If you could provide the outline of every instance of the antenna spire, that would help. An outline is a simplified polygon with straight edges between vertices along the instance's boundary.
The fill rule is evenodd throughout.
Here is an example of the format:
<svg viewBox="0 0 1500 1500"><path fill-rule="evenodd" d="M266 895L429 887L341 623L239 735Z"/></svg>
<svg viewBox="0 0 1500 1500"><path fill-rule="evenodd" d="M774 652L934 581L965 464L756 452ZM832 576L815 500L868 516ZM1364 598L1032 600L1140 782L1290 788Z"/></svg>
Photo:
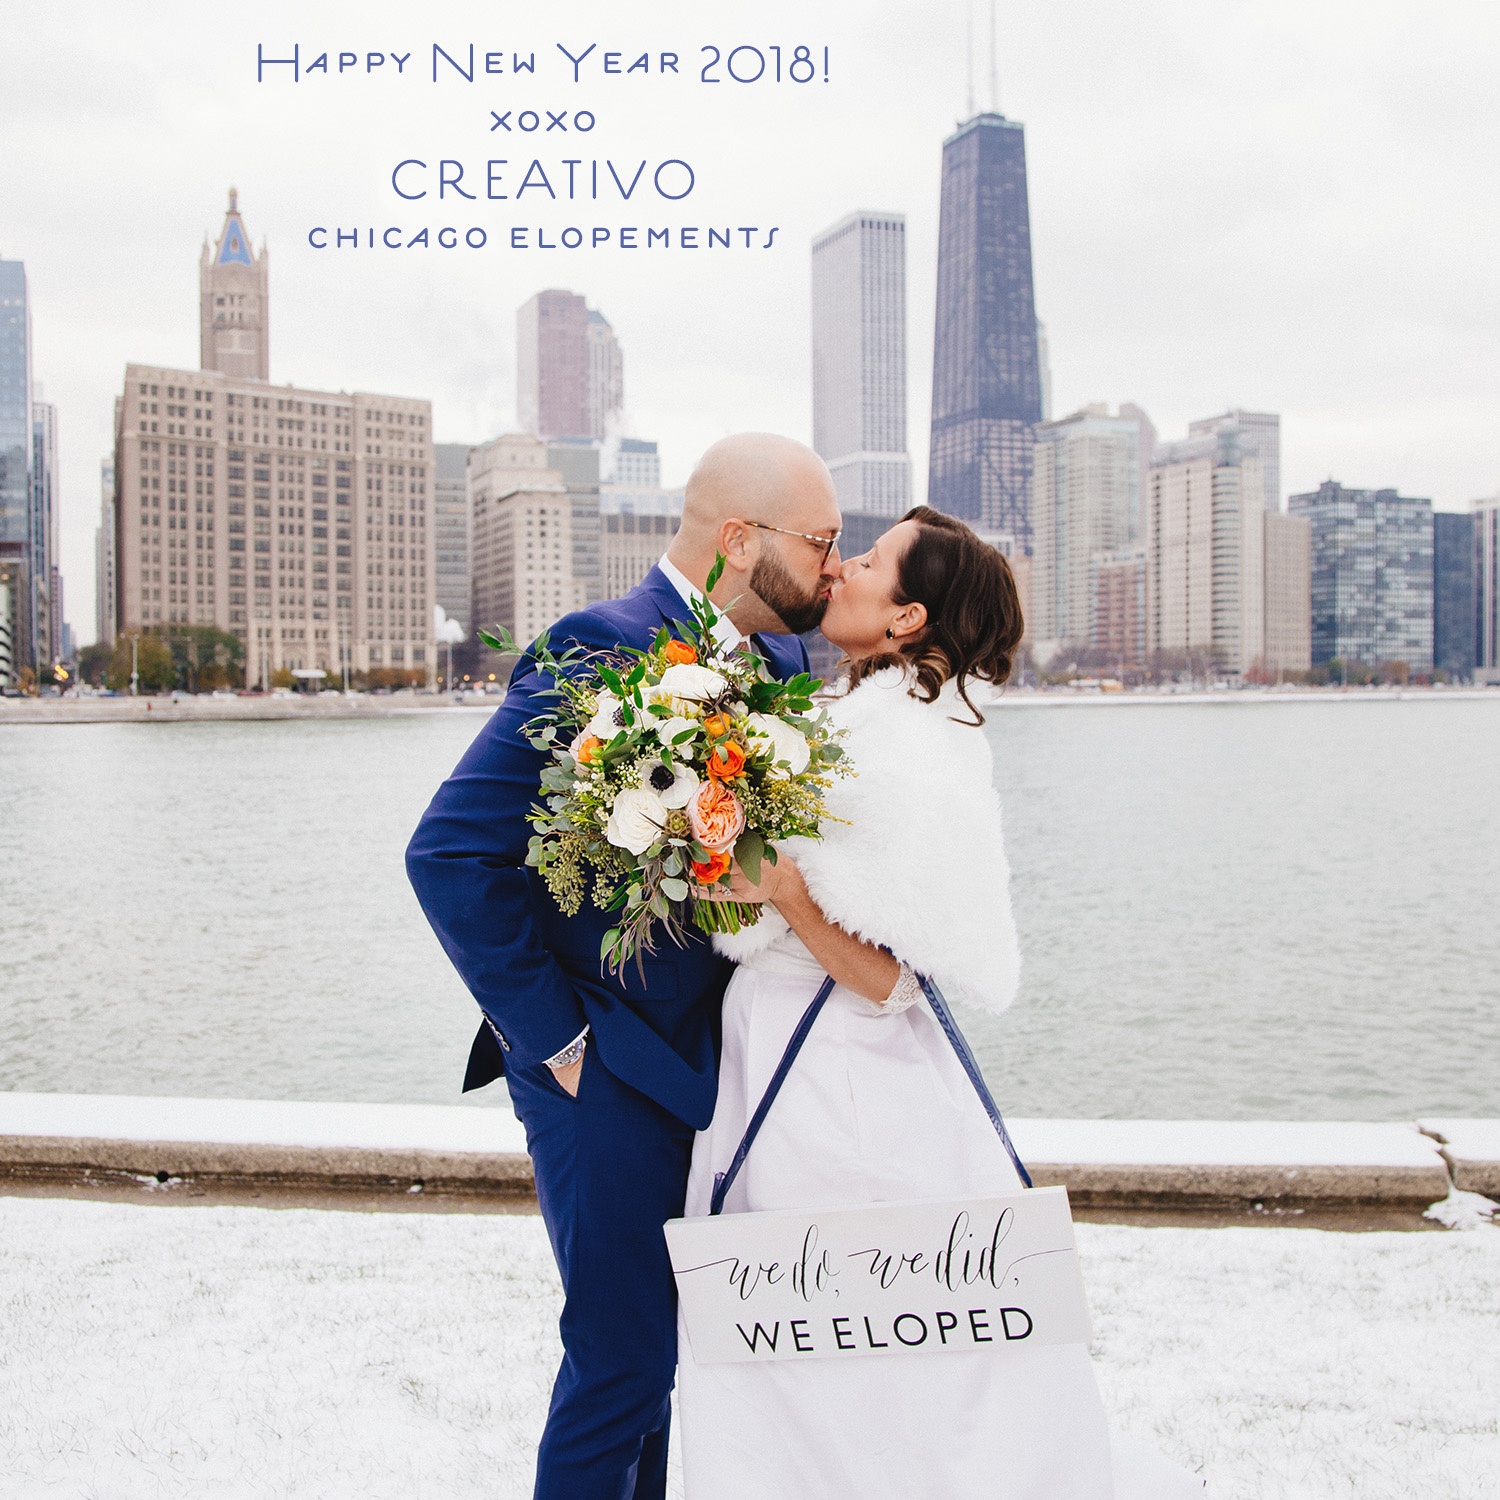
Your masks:
<svg viewBox="0 0 1500 1500"><path fill-rule="evenodd" d="M967 105L965 119L972 119L976 114L974 91L974 33L973 0L969 0L966 23Z"/></svg>
<svg viewBox="0 0 1500 1500"><path fill-rule="evenodd" d="M993 113L999 114L998 78L997 67L997 28L995 0L990 0L990 108Z"/></svg>

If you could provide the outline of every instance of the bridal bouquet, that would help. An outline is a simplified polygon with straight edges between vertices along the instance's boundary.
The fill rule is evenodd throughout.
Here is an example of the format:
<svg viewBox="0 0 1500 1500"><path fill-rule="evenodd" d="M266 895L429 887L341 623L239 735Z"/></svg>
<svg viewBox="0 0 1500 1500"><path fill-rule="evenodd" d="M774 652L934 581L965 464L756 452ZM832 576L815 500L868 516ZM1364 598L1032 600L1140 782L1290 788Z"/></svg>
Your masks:
<svg viewBox="0 0 1500 1500"><path fill-rule="evenodd" d="M617 972L631 957L654 948L655 922L679 945L690 921L702 930L735 932L758 921L758 905L696 898L693 887L728 889L734 860L758 883L762 858L776 862L775 840L818 834L831 777L850 770L825 713L815 713L811 696L822 684L804 672L784 683L768 677L764 662L743 651L725 652L713 640L719 613L704 597L680 639L663 627L649 649L591 653L577 646L555 657L542 635L531 654L555 685L545 693L557 702L524 728L531 745L551 755L529 820L534 830L527 858L568 916L578 912L591 878L594 904L619 916L602 941L601 956ZM487 645L510 654L517 650L508 633L477 632ZM709 575L705 592L711 592L723 570L722 555Z"/></svg>

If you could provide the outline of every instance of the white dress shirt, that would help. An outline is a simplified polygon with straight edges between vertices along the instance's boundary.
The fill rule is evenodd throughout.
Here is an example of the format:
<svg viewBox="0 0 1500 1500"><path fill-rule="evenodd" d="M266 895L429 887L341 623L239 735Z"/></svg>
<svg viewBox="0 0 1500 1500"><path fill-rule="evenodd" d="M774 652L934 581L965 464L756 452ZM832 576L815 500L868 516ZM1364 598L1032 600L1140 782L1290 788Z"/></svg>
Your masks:
<svg viewBox="0 0 1500 1500"><path fill-rule="evenodd" d="M689 607L693 607L705 596L664 554L657 565ZM731 652L748 643L750 638L740 632L727 615L721 611L713 633L715 644L724 652Z"/></svg>

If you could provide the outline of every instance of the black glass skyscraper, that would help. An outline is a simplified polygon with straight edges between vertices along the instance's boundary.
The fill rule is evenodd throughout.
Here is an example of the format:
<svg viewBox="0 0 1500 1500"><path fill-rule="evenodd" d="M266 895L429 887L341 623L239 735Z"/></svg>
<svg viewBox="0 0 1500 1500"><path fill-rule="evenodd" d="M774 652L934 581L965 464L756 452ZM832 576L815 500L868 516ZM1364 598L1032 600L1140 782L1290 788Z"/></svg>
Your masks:
<svg viewBox="0 0 1500 1500"><path fill-rule="evenodd" d="M1031 551L1032 428L1042 416L1023 126L992 112L972 118L944 142L938 268L928 503L986 530L1011 533L1027 552Z"/></svg>
<svg viewBox="0 0 1500 1500"><path fill-rule="evenodd" d="M1476 517L1472 514L1438 513L1434 513L1434 572L1433 645L1434 666L1455 679L1467 681L1473 677L1476 665L1477 613L1475 526Z"/></svg>

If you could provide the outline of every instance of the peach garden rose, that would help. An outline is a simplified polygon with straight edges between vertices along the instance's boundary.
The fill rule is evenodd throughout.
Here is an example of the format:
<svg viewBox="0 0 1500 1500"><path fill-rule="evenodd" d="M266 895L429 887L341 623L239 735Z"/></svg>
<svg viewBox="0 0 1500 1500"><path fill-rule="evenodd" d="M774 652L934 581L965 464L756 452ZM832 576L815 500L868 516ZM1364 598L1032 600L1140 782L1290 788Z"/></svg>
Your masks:
<svg viewBox="0 0 1500 1500"><path fill-rule="evenodd" d="M704 781L688 805L689 822L694 836L704 849L716 853L730 849L744 830L746 821L744 808L737 796L719 781Z"/></svg>

